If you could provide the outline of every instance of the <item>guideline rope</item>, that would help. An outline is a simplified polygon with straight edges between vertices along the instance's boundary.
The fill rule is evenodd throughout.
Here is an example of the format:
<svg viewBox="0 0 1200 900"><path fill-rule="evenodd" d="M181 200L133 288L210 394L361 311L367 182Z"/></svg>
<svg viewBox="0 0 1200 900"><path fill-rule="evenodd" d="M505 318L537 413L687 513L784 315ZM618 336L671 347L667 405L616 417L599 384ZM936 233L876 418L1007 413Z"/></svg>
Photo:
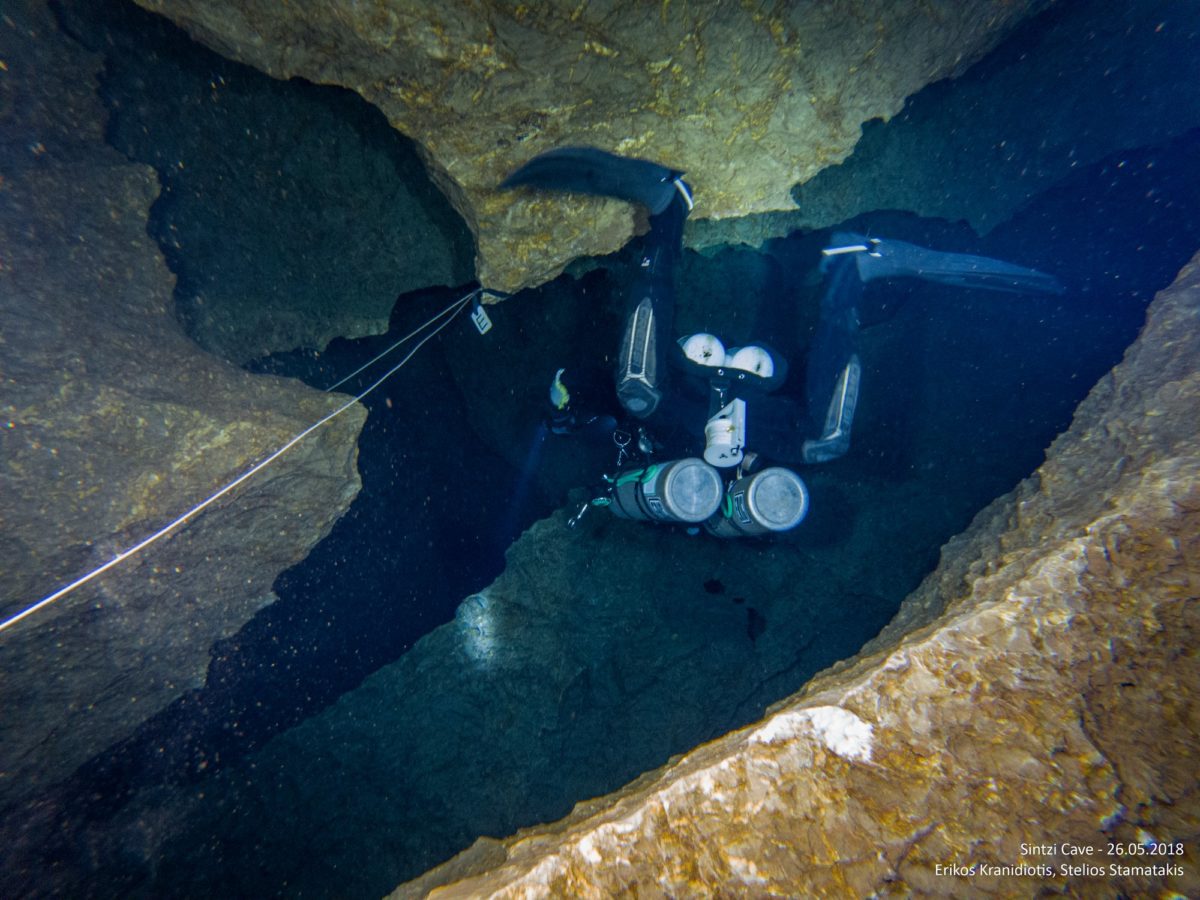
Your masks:
<svg viewBox="0 0 1200 900"><path fill-rule="evenodd" d="M325 390L330 391L361 372L440 319L445 319L418 342L397 364L355 397L305 429L233 480L155 532L134 545L118 553L111 559L17 613L0 622L0 633L60 599L161 539L273 462L306 437L365 398L403 367L422 346L442 330L465 308L469 305L478 292L472 291L438 313L370 361Z"/></svg>

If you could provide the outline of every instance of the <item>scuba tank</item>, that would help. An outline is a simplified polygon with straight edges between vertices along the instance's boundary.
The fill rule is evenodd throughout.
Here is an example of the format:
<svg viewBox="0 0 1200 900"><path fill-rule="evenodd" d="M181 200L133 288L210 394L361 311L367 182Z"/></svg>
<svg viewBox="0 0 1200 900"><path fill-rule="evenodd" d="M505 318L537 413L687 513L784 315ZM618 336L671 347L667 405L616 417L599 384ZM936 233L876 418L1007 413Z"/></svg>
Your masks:
<svg viewBox="0 0 1200 900"><path fill-rule="evenodd" d="M686 458L622 471L612 481L611 495L606 504L618 518L672 524L702 524L708 534L723 538L766 535L787 531L802 523L809 509L809 493L802 479L789 469L774 466L734 480L726 486L718 470L699 458Z"/></svg>
<svg viewBox="0 0 1200 900"><path fill-rule="evenodd" d="M722 502L723 484L718 471L697 457L665 462L620 472L613 480L610 508L617 517L633 520L693 524L703 522L716 513Z"/></svg>
<svg viewBox="0 0 1200 900"><path fill-rule="evenodd" d="M780 467L771 467L733 481L725 492L720 510L706 521L704 527L711 534L718 537L758 536L787 531L799 525L807 515L809 504L809 493L803 481L794 471Z"/></svg>

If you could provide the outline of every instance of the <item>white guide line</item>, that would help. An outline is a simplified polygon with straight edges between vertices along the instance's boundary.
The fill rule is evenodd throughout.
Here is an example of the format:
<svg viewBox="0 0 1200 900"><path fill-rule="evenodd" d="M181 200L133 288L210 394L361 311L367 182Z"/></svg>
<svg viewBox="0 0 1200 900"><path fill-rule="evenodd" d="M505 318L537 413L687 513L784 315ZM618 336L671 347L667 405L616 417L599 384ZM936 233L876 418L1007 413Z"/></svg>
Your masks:
<svg viewBox="0 0 1200 900"><path fill-rule="evenodd" d="M1 632L58 600L149 546L183 524L274 461L306 437L368 396L407 363L418 350L451 322L478 292L472 291L437 314L350 375L325 390L330 391L379 360L441 318L446 317L436 328L423 338L392 368L354 398L299 433L265 458L217 491L157 531L131 547L118 553L110 560L0 623Z"/></svg>

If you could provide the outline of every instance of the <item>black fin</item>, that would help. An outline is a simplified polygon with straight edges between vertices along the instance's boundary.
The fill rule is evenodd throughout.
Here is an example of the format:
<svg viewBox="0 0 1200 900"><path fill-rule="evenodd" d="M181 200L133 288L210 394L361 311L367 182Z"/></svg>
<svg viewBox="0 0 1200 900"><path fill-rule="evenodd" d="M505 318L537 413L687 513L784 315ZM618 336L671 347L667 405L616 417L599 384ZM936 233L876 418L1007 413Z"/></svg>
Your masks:
<svg viewBox="0 0 1200 900"><path fill-rule="evenodd" d="M897 240L864 238L860 235L840 233L833 236L834 245L865 248L854 255L860 278L865 283L875 279L907 276L955 286L1015 293L1063 294L1066 288L1052 275L1003 261L975 255L937 251Z"/></svg>
<svg viewBox="0 0 1200 900"><path fill-rule="evenodd" d="M644 159L624 157L589 147L565 147L548 151L535 157L508 176L499 187L503 189L525 186L612 197L643 205L654 215L664 212L677 192L676 180L684 173Z"/></svg>

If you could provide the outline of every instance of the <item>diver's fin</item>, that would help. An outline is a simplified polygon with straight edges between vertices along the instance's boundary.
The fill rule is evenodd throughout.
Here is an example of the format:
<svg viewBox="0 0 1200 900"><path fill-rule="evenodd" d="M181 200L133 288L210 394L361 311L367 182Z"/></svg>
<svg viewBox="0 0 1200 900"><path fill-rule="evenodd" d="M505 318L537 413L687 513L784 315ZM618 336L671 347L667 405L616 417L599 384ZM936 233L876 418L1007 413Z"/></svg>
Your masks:
<svg viewBox="0 0 1200 900"><path fill-rule="evenodd" d="M624 157L589 147L565 147L548 151L533 158L508 176L500 185L501 190L524 186L612 197L644 205L653 216L663 212L679 192L691 209L690 191L680 177L683 173L644 159Z"/></svg>
<svg viewBox="0 0 1200 900"><path fill-rule="evenodd" d="M836 234L834 238L834 245L822 251L826 258L853 252L860 279L865 283L875 279L907 276L957 286L1018 293L1062 294L1065 287L1052 275L987 257L937 251L900 241L865 237L853 234Z"/></svg>
<svg viewBox="0 0 1200 900"><path fill-rule="evenodd" d="M822 435L819 439L805 441L803 445L803 458L806 463L817 463L826 462L844 455L849 449L851 428L857 404L861 377L861 364L857 355L852 355L838 378L827 412Z"/></svg>

